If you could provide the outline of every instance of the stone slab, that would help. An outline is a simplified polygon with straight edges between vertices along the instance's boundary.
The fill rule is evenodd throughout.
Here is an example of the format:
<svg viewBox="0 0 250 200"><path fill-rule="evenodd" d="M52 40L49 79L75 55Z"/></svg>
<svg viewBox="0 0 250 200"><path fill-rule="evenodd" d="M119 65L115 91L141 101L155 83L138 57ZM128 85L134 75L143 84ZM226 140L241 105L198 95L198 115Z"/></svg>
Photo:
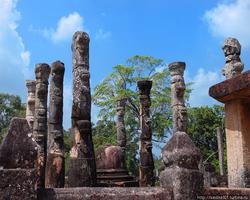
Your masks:
<svg viewBox="0 0 250 200"><path fill-rule="evenodd" d="M0 167L3 167L4 169L27 168L34 168L35 166L35 162L37 155L37 148L36 143L32 137L32 133L28 124L27 120L23 118L13 118L11 121L8 131L8 133L4 139L0 147Z"/></svg>
<svg viewBox="0 0 250 200"><path fill-rule="evenodd" d="M171 188L166 188L156 187L152 188L148 187L142 188L102 188L98 187L94 188L86 187L81 188L64 188L38 189L38 199L41 200L73 200L71 199L78 200L174 200L172 190Z"/></svg>
<svg viewBox="0 0 250 200"><path fill-rule="evenodd" d="M236 99L249 99L250 101L250 71L244 72L246 73L241 74L229 79L215 85L209 88L209 95L215 99L219 101L224 103L231 100Z"/></svg>
<svg viewBox="0 0 250 200"><path fill-rule="evenodd" d="M205 188L202 195L198 196L197 200L209 200L213 199L238 200L249 200L250 198L250 189L244 188L231 189L227 188L215 187L217 188L214 187L210 188Z"/></svg>
<svg viewBox="0 0 250 200"><path fill-rule="evenodd" d="M36 180L35 169L0 169L0 199L3 200L33 200L37 199L37 193L35 187Z"/></svg>

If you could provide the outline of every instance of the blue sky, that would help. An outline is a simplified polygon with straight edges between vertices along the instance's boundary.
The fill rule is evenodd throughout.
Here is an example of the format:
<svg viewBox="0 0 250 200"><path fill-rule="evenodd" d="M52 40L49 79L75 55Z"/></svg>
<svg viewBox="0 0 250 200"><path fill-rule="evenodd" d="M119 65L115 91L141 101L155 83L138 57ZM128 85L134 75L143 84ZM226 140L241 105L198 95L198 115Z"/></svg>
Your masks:
<svg viewBox="0 0 250 200"><path fill-rule="evenodd" d="M238 38L242 45L242 60L245 64L245 70L249 69L250 37L250 0L211 0L207 1L195 0L153 0L104 0L38 0L34 1L20 0L0 0L0 91L20 95L25 103L27 94L25 84L25 79L34 79L34 67L36 63L45 62L50 64L57 59L65 63L66 71L64 85L64 126L67 130L70 126L72 70L71 61L71 41L73 33L78 30L88 31L91 39L90 53L91 85L92 89L99 83L111 72L114 65L125 63L126 59L134 55L148 55L164 59L167 64L175 61L185 61L187 65L185 80L194 82L193 89L190 100L191 106L210 105L217 103L207 96L208 87L223 80L220 71L224 64L224 57L221 48L224 39L229 36ZM93 106L92 122L96 120L96 110Z"/></svg>

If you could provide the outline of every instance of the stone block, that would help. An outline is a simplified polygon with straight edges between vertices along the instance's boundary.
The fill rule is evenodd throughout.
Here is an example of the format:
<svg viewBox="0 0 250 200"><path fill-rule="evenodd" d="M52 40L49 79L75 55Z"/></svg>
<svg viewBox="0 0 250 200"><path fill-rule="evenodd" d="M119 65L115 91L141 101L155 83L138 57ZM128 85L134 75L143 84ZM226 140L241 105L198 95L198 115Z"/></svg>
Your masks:
<svg viewBox="0 0 250 200"><path fill-rule="evenodd" d="M0 169L0 199L3 200L33 200L37 199L37 194L35 186L36 180L36 176L35 169Z"/></svg>
<svg viewBox="0 0 250 200"><path fill-rule="evenodd" d="M8 133L4 139L0 147L0 167L1 167L5 169L24 168L34 168L37 155L37 148L36 143L32 137L32 133L28 124L27 120L22 118L13 118L11 121L9 128Z"/></svg>

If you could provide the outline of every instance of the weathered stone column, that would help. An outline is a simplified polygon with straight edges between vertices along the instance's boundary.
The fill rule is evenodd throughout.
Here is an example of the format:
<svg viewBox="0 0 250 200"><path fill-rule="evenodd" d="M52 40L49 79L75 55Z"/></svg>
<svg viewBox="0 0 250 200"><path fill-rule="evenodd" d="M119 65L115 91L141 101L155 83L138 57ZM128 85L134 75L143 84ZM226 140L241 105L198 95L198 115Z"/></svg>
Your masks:
<svg viewBox="0 0 250 200"><path fill-rule="evenodd" d="M201 154L198 148L197 149L190 137L186 134L187 122L187 115L184 98L185 90L185 85L183 76L185 68L185 62L174 62L169 65L169 70L171 74L172 78L171 89L172 103L173 117L173 129L174 133L172 137L163 149L162 154L165 169L161 172L160 176L160 180L161 186L166 187L173 187L174 199L177 200L192 200L196 199L197 195L200 194L203 188L203 176L198 167L201 158Z"/></svg>
<svg viewBox="0 0 250 200"><path fill-rule="evenodd" d="M35 98L36 82L33 80L27 80L26 82L26 86L28 90L27 104L26 107L26 120L27 120L29 125L32 131L33 129L34 120L35 110Z"/></svg>
<svg viewBox="0 0 250 200"><path fill-rule="evenodd" d="M152 151L152 130L151 126L150 109L151 102L150 99L150 91L152 87L152 81L147 80L137 81L137 85L139 89L140 99L140 128L141 132L140 139L140 159L139 178L140 186L144 187L147 186L154 186L155 182L154 167L154 163Z"/></svg>
<svg viewBox="0 0 250 200"><path fill-rule="evenodd" d="M125 159L126 143L126 132L124 119L125 111L125 107L127 99L120 99L122 100L118 100L117 105L117 119L116 123L117 129L117 144L122 148L123 152L123 159Z"/></svg>
<svg viewBox="0 0 250 200"><path fill-rule="evenodd" d="M36 81L35 105L35 117L34 121L33 134L38 146L38 150L37 167L36 165L38 178L37 187L44 187L45 185L45 174L46 158L47 138L47 107L48 85L48 80L50 72L50 68L48 64L43 63L41 64L37 64L35 69Z"/></svg>
<svg viewBox="0 0 250 200"><path fill-rule="evenodd" d="M93 144L92 139L91 116L91 102L90 85L89 62L89 37L87 33L83 32L76 32L73 37L72 49L73 55L73 96L72 117L71 115L72 123L72 130L73 144L72 148L70 152L70 166L68 178L69 180L69 186L73 187L94 186L96 183L96 171L95 158Z"/></svg>
<svg viewBox="0 0 250 200"><path fill-rule="evenodd" d="M217 139L218 151L219 161L220 171L220 175L223 176L225 175L224 164L224 151L223 136L222 129L219 127L217 127L216 130Z"/></svg>
<svg viewBox="0 0 250 200"><path fill-rule="evenodd" d="M63 81L65 68L64 67L64 63L60 62L61 61L57 61L52 64L51 70L50 93L49 119L48 136L48 147L46 167L45 186L48 187L56 187L54 188L64 187L64 160L63 127L62 123L63 121Z"/></svg>

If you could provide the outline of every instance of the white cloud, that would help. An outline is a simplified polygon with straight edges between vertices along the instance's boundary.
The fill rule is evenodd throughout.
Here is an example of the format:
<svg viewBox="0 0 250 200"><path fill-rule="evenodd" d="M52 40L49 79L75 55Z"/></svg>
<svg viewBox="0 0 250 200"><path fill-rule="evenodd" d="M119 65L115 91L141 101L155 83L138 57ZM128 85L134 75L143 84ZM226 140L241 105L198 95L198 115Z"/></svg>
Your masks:
<svg viewBox="0 0 250 200"><path fill-rule="evenodd" d="M229 2L220 3L214 8L210 10L205 13L204 18L208 23L210 28L215 36L228 37L236 37L241 42L243 46L250 46L250 36L249 38L250 32L250 20L249 22L250 16L250 0L236 0Z"/></svg>
<svg viewBox="0 0 250 200"><path fill-rule="evenodd" d="M30 52L26 50L22 39L16 29L18 25L18 21L20 20L20 13L16 9L17 0L0 0L0 52L0 92L6 92L19 95L23 97L26 97L25 79L30 77L29 65L30 63Z"/></svg>
<svg viewBox="0 0 250 200"><path fill-rule="evenodd" d="M98 29L98 30L95 35L95 39L97 40L101 40L106 39L110 37L112 36L110 35L112 35L110 31L105 31L102 29Z"/></svg>
<svg viewBox="0 0 250 200"><path fill-rule="evenodd" d="M74 33L74 32L83 30L83 18L76 12L73 13L63 17L58 22L56 31L52 33L52 39L54 42L58 42L63 41L69 39L71 39Z"/></svg>
<svg viewBox="0 0 250 200"><path fill-rule="evenodd" d="M195 76L190 77L189 73L187 72L185 76L186 82L191 82L193 83L191 87L192 89L192 93L191 91L189 102L192 107L207 105L217 104L220 102L218 102L208 95L209 88L213 85L222 81L222 75L221 75L217 72L210 71L206 71L202 68L199 68Z"/></svg>
<svg viewBox="0 0 250 200"><path fill-rule="evenodd" d="M52 28L42 28L44 29L39 28L35 28L32 26L30 26L30 31L36 32L51 40L55 43L63 42L64 41L71 40L74 33L74 32L79 31L83 31L83 19L78 12L74 12L66 16L64 16L59 19L56 29Z"/></svg>

